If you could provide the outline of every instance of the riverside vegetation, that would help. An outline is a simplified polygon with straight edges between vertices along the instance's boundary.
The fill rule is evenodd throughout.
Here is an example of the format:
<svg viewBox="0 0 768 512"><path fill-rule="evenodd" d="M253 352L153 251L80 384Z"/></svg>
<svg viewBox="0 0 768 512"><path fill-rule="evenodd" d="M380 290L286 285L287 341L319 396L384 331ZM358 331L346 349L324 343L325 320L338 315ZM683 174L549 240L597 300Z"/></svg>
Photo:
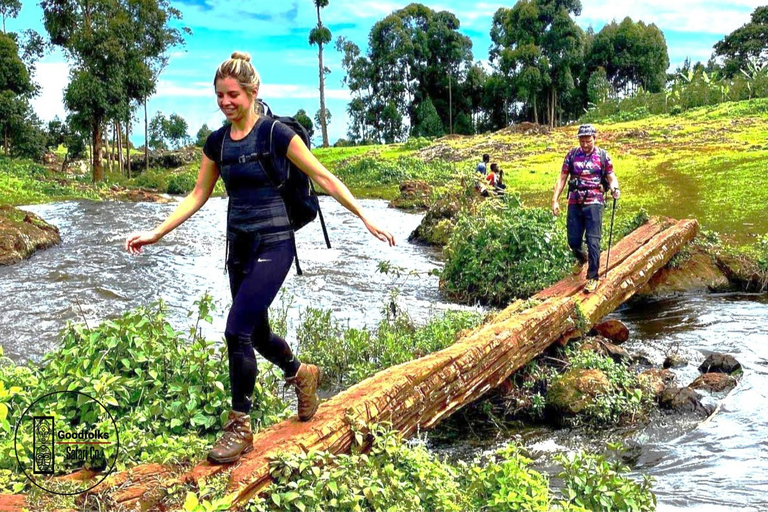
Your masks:
<svg viewBox="0 0 768 512"><path fill-rule="evenodd" d="M207 294L196 302L198 310L190 313L190 329L186 334L175 331L165 320L165 307L162 302L124 314L93 329L75 324L64 329L60 347L45 357L40 365L17 366L5 357L0 359L0 428L6 434L0 442L0 492L28 492L36 510L74 507L73 497L51 497L36 489L16 470L12 427L23 410L37 397L53 389L77 389L100 397L119 421L121 449L117 470L141 463L158 462L186 466L199 460L213 440L227 408L229 393L224 346L199 337L199 322L209 321L213 305ZM607 462L604 456L582 454L561 460L564 489L550 490L547 478L531 469L523 452L513 444L483 459L455 464L439 459L417 441L407 442L383 425L358 425L354 452L339 456L317 452L274 460L271 472L277 483L247 505L249 510L403 510L507 510L511 507L529 510L652 510L655 502L647 479L639 483L626 477L627 467ZM482 320L478 314L455 312L433 318L426 326L414 327L403 310L386 317L373 330L346 329L326 311L307 310L297 334L302 358L327 365L337 384L347 386L380 369L450 345L462 329L474 327ZM265 364L254 392L254 426L259 430L289 416L289 408L279 395L279 376ZM222 481L211 480L197 488L179 487L170 490L166 503L190 511L224 510L230 505ZM73 400L61 400L49 414L83 420L95 411ZM285 300L274 312L276 330L285 332ZM339 350L327 350L335 342ZM63 491L71 484L60 482Z"/></svg>

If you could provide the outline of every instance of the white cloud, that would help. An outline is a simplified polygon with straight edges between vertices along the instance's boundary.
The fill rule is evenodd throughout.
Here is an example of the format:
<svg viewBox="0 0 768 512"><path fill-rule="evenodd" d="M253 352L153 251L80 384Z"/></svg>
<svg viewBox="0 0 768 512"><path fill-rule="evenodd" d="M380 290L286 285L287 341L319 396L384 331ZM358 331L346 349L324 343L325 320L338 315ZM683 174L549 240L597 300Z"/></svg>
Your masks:
<svg viewBox="0 0 768 512"><path fill-rule="evenodd" d="M213 87L211 83L197 82L186 84L180 84L166 80L158 80L157 91L154 97L214 97Z"/></svg>
<svg viewBox="0 0 768 512"><path fill-rule="evenodd" d="M63 100L64 90L69 82L69 65L64 62L38 62L37 69L34 79L40 86L40 94L30 102L37 115L44 121L50 121L56 116L63 120L66 116Z"/></svg>
<svg viewBox="0 0 768 512"><path fill-rule="evenodd" d="M614 20L619 21L628 16L636 21L641 20L647 23L655 23L662 31L667 30L715 34L727 34L749 21L749 16L754 9L765 2L761 0L733 0L728 2L691 0L653 0L617 2L606 0L583 1L582 13L578 20L581 25L601 26Z"/></svg>
<svg viewBox="0 0 768 512"><path fill-rule="evenodd" d="M264 84L259 92L259 96L266 98L281 98L304 99L317 99L319 96L318 86L286 84ZM345 89L325 89L326 98L348 100L352 99L349 91Z"/></svg>

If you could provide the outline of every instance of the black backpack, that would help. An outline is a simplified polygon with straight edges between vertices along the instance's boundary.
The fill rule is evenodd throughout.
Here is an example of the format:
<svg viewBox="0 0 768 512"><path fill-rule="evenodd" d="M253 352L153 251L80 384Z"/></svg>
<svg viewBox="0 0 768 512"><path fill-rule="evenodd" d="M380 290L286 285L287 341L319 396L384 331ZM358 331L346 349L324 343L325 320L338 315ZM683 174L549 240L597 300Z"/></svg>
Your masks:
<svg viewBox="0 0 768 512"><path fill-rule="evenodd" d="M270 128L269 151L268 162L271 166L273 183L282 196L293 231L299 230L319 216L326 244L329 249L331 246L318 198L312 180L288 158L275 158L272 148L272 131L274 127L274 122L281 122L293 130L302 140L307 147L311 147L310 137L305 127L293 117L287 116L276 116L265 102L257 99L265 116L273 122ZM292 235L294 247L297 274L302 275L295 244L295 239Z"/></svg>
<svg viewBox="0 0 768 512"><path fill-rule="evenodd" d="M264 116L271 121L269 125L269 152L240 156L240 162L259 160L263 163L271 181L282 197L292 229L291 237L294 247L296 269L299 276L303 274L300 266L293 232L299 230L319 216L327 248L332 248L312 180L288 158L277 158L272 149L272 131L276 122L280 122L288 126L301 138L305 145L309 148L311 143L307 130L295 118L287 116L275 116L268 104L257 98Z"/></svg>

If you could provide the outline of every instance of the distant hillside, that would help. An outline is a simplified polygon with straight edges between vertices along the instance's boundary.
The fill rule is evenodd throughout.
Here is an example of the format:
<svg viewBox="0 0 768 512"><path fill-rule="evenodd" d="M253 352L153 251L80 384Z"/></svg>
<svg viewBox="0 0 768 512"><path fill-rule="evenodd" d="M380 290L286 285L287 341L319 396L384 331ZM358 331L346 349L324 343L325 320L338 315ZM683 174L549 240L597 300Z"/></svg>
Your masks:
<svg viewBox="0 0 768 512"><path fill-rule="evenodd" d="M666 115L613 124L597 124L598 133L597 144L609 152L621 184L623 208L634 209L644 207L651 213L679 218L694 217L707 229L718 231L726 240L738 244L749 244L768 231L768 99L758 99L691 110L676 116ZM438 139L417 151L401 145L319 149L314 151L329 168L343 173L343 167L359 159L368 157L379 161L410 155L426 162L437 160L455 162L462 168L473 166L485 152L504 169L506 182L511 189L520 192L527 205L549 207L552 188L566 152L577 144L576 126L559 128L547 133L546 128L533 125L517 125L497 132L471 136L449 136Z"/></svg>

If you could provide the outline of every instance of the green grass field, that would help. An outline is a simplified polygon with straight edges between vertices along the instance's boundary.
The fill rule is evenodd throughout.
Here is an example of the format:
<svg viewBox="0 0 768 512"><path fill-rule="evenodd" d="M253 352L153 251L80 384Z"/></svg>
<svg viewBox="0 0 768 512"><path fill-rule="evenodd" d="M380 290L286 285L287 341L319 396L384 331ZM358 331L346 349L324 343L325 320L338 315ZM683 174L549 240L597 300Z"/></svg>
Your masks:
<svg viewBox="0 0 768 512"><path fill-rule="evenodd" d="M698 218L703 228L719 232L726 241L739 245L751 244L761 235L768 232L768 174L765 170L768 156L768 98L693 109L677 116L656 116L636 121L613 124L597 124L598 134L597 144L610 153L622 190L619 208L632 211L644 207L652 214L678 218ZM431 145L415 152L398 150L401 145L319 149L314 152L332 171L359 158L388 159L408 155L428 161L438 158L454 161L459 168L473 167L484 152L505 171L505 181L511 190L519 192L528 206L549 206L553 187L567 150L577 145L576 125L556 129L547 135L516 133L514 127L497 132L470 136L450 136L435 140ZM389 196L396 192L396 186L390 186Z"/></svg>

